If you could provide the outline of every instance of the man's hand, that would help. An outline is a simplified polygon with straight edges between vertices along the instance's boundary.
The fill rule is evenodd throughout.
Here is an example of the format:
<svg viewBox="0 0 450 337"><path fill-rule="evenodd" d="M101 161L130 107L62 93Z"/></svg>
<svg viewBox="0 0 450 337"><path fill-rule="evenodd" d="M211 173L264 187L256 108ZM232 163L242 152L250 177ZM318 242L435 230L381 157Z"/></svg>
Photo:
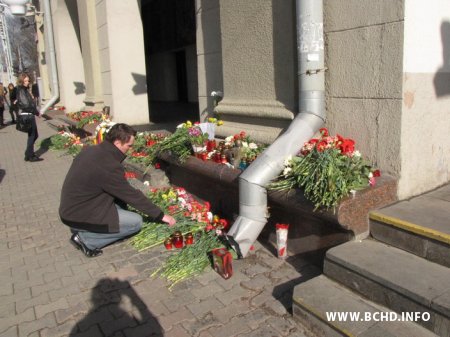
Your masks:
<svg viewBox="0 0 450 337"><path fill-rule="evenodd" d="M173 226L176 222L175 218L172 217L172 216L165 214L162 219L162 221L166 223L170 226Z"/></svg>

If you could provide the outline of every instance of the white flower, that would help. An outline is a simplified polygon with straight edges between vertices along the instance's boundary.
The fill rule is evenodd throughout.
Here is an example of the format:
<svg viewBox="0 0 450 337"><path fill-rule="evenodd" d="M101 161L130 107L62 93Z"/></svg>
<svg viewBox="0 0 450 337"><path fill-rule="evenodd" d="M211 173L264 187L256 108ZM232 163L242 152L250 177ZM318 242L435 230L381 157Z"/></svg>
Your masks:
<svg viewBox="0 0 450 337"><path fill-rule="evenodd" d="M284 166L288 166L287 167L291 165L292 157L292 155L290 155L285 159L284 163Z"/></svg>
<svg viewBox="0 0 450 337"><path fill-rule="evenodd" d="M357 150L355 150L352 155L352 156L357 157L361 157L361 153Z"/></svg>
<svg viewBox="0 0 450 337"><path fill-rule="evenodd" d="M212 212L207 212L207 217L210 222L213 220L213 216Z"/></svg>
<svg viewBox="0 0 450 337"><path fill-rule="evenodd" d="M373 174L371 171L368 176L370 180L372 177L373 179Z"/></svg>
<svg viewBox="0 0 450 337"><path fill-rule="evenodd" d="M212 97L223 97L223 93L220 91L212 91L211 94Z"/></svg>
<svg viewBox="0 0 450 337"><path fill-rule="evenodd" d="M246 148L249 147L248 143L244 141L242 141L242 147Z"/></svg>
<svg viewBox="0 0 450 337"><path fill-rule="evenodd" d="M248 145L250 149L257 149L258 148L257 144L256 144L252 142L253 143L251 143Z"/></svg>
<svg viewBox="0 0 450 337"><path fill-rule="evenodd" d="M149 186L150 185L149 181L144 181L144 183L142 183L146 186Z"/></svg>
<svg viewBox="0 0 450 337"><path fill-rule="evenodd" d="M138 134L137 132L137 136L142 136L145 134L143 132L139 132Z"/></svg>
<svg viewBox="0 0 450 337"><path fill-rule="evenodd" d="M185 126L185 123L182 123L180 124L176 127L177 129L182 128Z"/></svg>
<svg viewBox="0 0 450 337"><path fill-rule="evenodd" d="M356 194L356 190L352 190L354 189L350 190L350 192L353 198L354 198Z"/></svg>
<svg viewBox="0 0 450 337"><path fill-rule="evenodd" d="M287 167L283 170L283 174L286 178L292 170L292 168L288 167Z"/></svg>

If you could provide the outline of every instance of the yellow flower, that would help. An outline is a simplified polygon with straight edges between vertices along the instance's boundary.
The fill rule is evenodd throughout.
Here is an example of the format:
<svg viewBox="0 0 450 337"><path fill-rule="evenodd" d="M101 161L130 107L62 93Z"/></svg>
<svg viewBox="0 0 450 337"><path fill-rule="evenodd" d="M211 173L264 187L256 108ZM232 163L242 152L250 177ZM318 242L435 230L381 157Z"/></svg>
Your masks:
<svg viewBox="0 0 450 337"><path fill-rule="evenodd" d="M221 120L220 119L217 123L218 126L220 126L224 124L225 123Z"/></svg>
<svg viewBox="0 0 450 337"><path fill-rule="evenodd" d="M163 200L167 200L168 197L167 194L162 194L162 198Z"/></svg>
<svg viewBox="0 0 450 337"><path fill-rule="evenodd" d="M189 119L186 123L187 126L190 127L192 126L192 123Z"/></svg>

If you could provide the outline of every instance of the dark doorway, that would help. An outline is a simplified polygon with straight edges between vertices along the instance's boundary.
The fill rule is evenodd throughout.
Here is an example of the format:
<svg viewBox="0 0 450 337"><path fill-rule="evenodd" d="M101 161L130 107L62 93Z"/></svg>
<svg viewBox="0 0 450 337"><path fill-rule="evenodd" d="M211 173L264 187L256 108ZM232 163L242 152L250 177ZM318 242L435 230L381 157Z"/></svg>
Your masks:
<svg viewBox="0 0 450 337"><path fill-rule="evenodd" d="M188 102L188 90L186 62L186 54L184 50L176 52L176 63L177 83L178 101L181 102Z"/></svg>
<svg viewBox="0 0 450 337"><path fill-rule="evenodd" d="M181 122L189 119L194 121L199 120L197 67L195 9L195 0L141 0L141 6L146 56L147 82L150 115L150 119L152 123Z"/></svg>

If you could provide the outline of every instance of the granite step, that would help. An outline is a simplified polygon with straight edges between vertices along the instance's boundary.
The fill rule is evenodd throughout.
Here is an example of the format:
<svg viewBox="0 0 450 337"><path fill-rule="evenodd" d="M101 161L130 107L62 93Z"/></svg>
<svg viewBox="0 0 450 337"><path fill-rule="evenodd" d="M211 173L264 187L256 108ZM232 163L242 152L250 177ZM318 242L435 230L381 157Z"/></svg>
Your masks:
<svg viewBox="0 0 450 337"><path fill-rule="evenodd" d="M298 285L294 288L293 301L293 317L309 328L315 336L356 336L367 337L372 336L395 337L425 337L437 335L410 320L402 321L402 317L386 308L363 298L346 288L323 275ZM339 314L344 316L334 318L330 316Z"/></svg>
<svg viewBox="0 0 450 337"><path fill-rule="evenodd" d="M370 213L369 215L371 236L378 240L407 251L424 258L450 268L450 185L447 185L421 196L408 200L400 202Z"/></svg>
<svg viewBox="0 0 450 337"><path fill-rule="evenodd" d="M70 130L70 125L56 119L50 119L46 121L46 122L48 126L57 131L59 131L62 129L66 130Z"/></svg>
<svg viewBox="0 0 450 337"><path fill-rule="evenodd" d="M431 318L427 321L419 321L418 323L441 336L450 336L450 268L434 263L402 250L373 240L364 240L351 242L332 248L327 252L324 267L324 274L328 277L357 292L368 299L385 306L398 313L407 312L415 312L428 313Z"/></svg>

